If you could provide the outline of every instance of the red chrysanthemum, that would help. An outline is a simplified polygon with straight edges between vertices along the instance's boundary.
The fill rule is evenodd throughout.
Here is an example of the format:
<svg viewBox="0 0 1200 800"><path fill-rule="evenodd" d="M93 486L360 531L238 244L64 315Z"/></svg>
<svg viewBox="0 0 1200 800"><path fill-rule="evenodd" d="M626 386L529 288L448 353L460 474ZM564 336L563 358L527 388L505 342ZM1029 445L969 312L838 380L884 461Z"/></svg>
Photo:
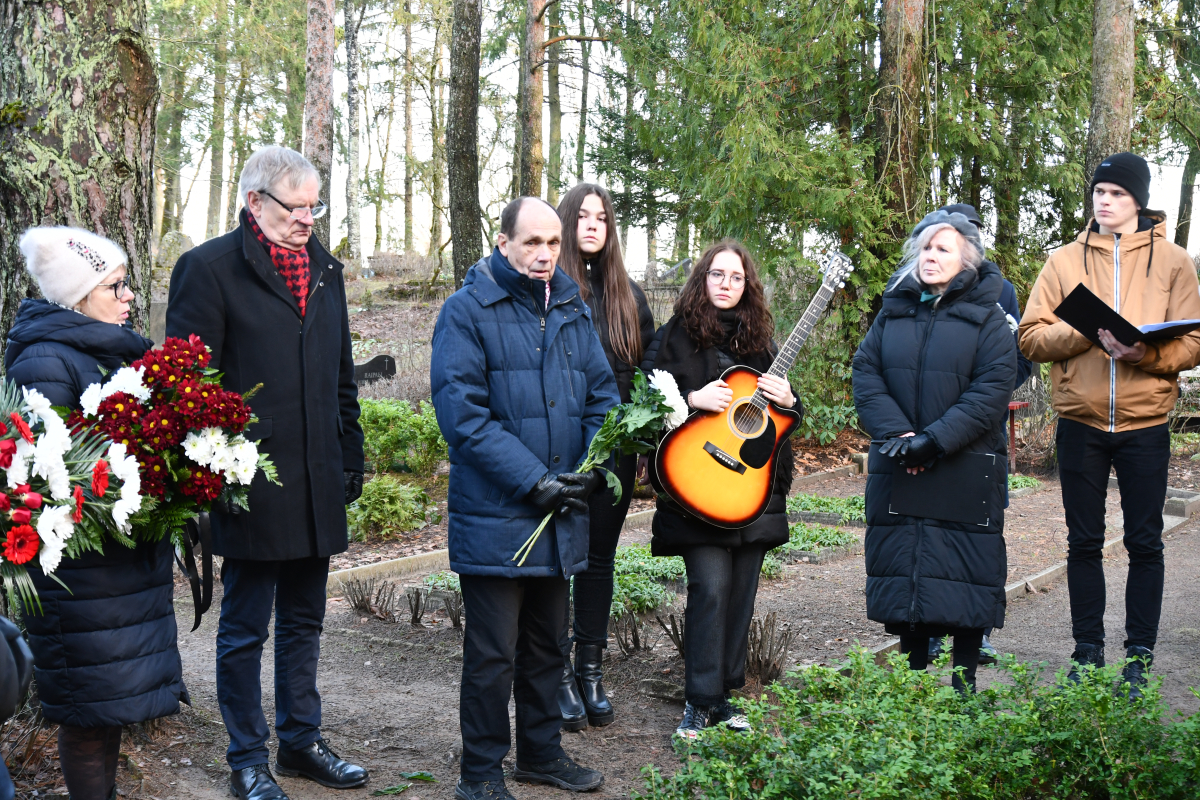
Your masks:
<svg viewBox="0 0 1200 800"><path fill-rule="evenodd" d="M147 352L139 362L133 362L135 367L140 366L144 368L143 375L143 382L151 388L158 387L172 388L182 379L182 369L163 358L161 351L151 351Z"/></svg>
<svg viewBox="0 0 1200 800"><path fill-rule="evenodd" d="M169 476L166 465L165 460L158 456L144 455L139 460L142 493L161 499L165 496L166 488L166 482Z"/></svg>
<svg viewBox="0 0 1200 800"><path fill-rule="evenodd" d="M206 408L205 398L202 393L200 384L191 379L185 379L176 388L175 401L171 406L181 414L188 417L193 417L202 413Z"/></svg>
<svg viewBox="0 0 1200 800"><path fill-rule="evenodd" d="M148 442L154 441L156 437L160 437L165 447L173 446L180 443L186 434L187 428L179 414L169 407L161 407L153 410L146 415L142 426L141 435L143 440Z"/></svg>
<svg viewBox="0 0 1200 800"><path fill-rule="evenodd" d="M81 522L83 516L84 494L82 486L76 485L73 491L73 495L75 502L75 507L72 516L73 522L77 524Z"/></svg>
<svg viewBox="0 0 1200 800"><path fill-rule="evenodd" d="M37 554L40 545L40 541L34 529L27 524L21 524L9 530L3 545L4 557L13 564L23 564L32 560Z"/></svg>
<svg viewBox="0 0 1200 800"><path fill-rule="evenodd" d="M183 494L203 502L211 502L219 497L223 488L223 481L219 475L203 467L195 467L189 470L189 475L181 484L180 489Z"/></svg>
<svg viewBox="0 0 1200 800"><path fill-rule="evenodd" d="M109 476L110 472L108 464L103 458L96 462L92 472L92 491L94 496L99 497L103 497L107 490L109 483Z"/></svg>
<svg viewBox="0 0 1200 800"><path fill-rule="evenodd" d="M196 334L191 334L188 339L188 343L195 355L197 367L206 368L210 362L211 358L211 354L208 348Z"/></svg>
<svg viewBox="0 0 1200 800"><path fill-rule="evenodd" d="M34 438L31 429L24 419L14 412L9 415L21 437L29 443L34 443Z"/></svg>
<svg viewBox="0 0 1200 800"><path fill-rule="evenodd" d="M73 409L69 414L66 421L67 427L75 434L80 434L94 427L83 413L81 409Z"/></svg>
<svg viewBox="0 0 1200 800"><path fill-rule="evenodd" d="M131 431L136 430L136 426L140 425L145 415L145 408L136 399L125 393L119 392L110 396L100 403L98 407L98 414L106 428L111 427L125 427Z"/></svg>

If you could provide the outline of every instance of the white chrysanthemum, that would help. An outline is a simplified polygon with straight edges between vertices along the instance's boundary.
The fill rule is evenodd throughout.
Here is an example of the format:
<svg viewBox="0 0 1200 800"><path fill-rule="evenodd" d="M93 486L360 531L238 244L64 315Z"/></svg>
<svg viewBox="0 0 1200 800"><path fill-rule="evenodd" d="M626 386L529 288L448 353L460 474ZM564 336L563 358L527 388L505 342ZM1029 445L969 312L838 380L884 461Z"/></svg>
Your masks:
<svg viewBox="0 0 1200 800"><path fill-rule="evenodd" d="M41 567L45 573L53 573L59 565L66 542L73 535L74 527L71 517L73 510L72 506L53 506L44 508L39 515L36 525L37 532L42 541L42 546L39 554Z"/></svg>
<svg viewBox="0 0 1200 800"><path fill-rule="evenodd" d="M258 451L255 444L247 441L239 435L232 439L229 448L234 458L235 464L226 474L233 480L242 485L250 484L257 470Z"/></svg>
<svg viewBox="0 0 1200 800"><path fill-rule="evenodd" d="M182 444L183 452L190 459L201 466L207 466L213 455L211 443L197 431L192 431L187 434Z"/></svg>
<svg viewBox="0 0 1200 800"><path fill-rule="evenodd" d="M123 367L112 374L102 391L102 399L119 392L123 392L143 402L149 399L151 395L150 391L143 381L144 367L139 367L135 369L131 367Z"/></svg>
<svg viewBox="0 0 1200 800"><path fill-rule="evenodd" d="M666 404L672 409L663 422L668 430L676 428L686 420L688 415L688 407L678 388L676 381L670 373L663 370L652 370L649 380L650 384L664 396Z"/></svg>
<svg viewBox="0 0 1200 800"><path fill-rule="evenodd" d="M216 448L210 461L208 466L212 471L217 472L227 471L233 469L236 465L236 458L232 449L227 446L221 446Z"/></svg>
<svg viewBox="0 0 1200 800"><path fill-rule="evenodd" d="M27 483L29 479L29 468L35 447L22 438L18 438L12 463L6 471L7 485L9 489L14 489L19 485Z"/></svg>
<svg viewBox="0 0 1200 800"><path fill-rule="evenodd" d="M36 424L38 419L45 420L51 417L58 419L57 415L53 410L50 401L36 389L25 387L21 387L26 409L34 415L31 424Z"/></svg>
<svg viewBox="0 0 1200 800"><path fill-rule="evenodd" d="M98 411L98 407L103 398L102 396L103 388L101 384L97 383L93 383L86 388L82 394L80 400L83 414L89 417L93 417L97 415Z"/></svg>
<svg viewBox="0 0 1200 800"><path fill-rule="evenodd" d="M107 457L114 476L122 482L120 497L114 504L112 513L114 521L122 531L127 533L129 529L128 517L139 510L141 504L140 487L140 475L136 459L128 455L125 445L113 442L109 447Z"/></svg>

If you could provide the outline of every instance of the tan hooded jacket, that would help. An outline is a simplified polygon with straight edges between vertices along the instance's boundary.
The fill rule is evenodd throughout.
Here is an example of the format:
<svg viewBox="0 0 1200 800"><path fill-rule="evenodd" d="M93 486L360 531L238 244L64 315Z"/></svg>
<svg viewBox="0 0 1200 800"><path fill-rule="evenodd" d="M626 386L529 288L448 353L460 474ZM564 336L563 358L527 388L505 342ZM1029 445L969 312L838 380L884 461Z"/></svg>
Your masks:
<svg viewBox="0 0 1200 800"><path fill-rule="evenodd" d="M1142 212L1154 222L1153 227L1117 237L1094 232L1091 222L1075 241L1052 253L1035 283L1019 327L1020 350L1033 362L1054 362L1051 372L1052 403L1059 416L1111 432L1134 430L1164 423L1178 396L1177 373L1200 364L1200 331L1175 339L1148 343L1145 357L1137 363L1114 360L1052 312L1081 282L1135 326L1181 319L1200 319L1200 287L1193 261L1184 249L1166 240L1162 215Z"/></svg>

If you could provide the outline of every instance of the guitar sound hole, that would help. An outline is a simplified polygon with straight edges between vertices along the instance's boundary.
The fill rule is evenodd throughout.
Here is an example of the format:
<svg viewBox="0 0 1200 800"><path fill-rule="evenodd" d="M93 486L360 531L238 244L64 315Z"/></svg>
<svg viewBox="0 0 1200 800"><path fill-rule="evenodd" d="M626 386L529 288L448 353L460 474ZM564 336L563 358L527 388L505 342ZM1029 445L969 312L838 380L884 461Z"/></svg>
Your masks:
<svg viewBox="0 0 1200 800"><path fill-rule="evenodd" d="M748 436L757 433L762 426L763 412L758 409L750 403L746 403L738 408L733 415L734 426L739 433Z"/></svg>

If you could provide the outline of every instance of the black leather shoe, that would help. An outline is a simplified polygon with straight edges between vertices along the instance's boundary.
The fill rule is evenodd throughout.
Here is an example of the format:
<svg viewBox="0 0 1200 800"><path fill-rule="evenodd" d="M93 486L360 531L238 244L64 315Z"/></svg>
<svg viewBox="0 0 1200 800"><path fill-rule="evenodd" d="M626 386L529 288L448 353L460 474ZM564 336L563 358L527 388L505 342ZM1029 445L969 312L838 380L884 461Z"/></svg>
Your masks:
<svg viewBox="0 0 1200 800"><path fill-rule="evenodd" d="M471 782L460 779L456 786L454 793L456 800L516 800L513 796L509 793L503 780L493 781Z"/></svg>
<svg viewBox="0 0 1200 800"><path fill-rule="evenodd" d="M280 746L277 754L276 771L281 775L290 777L299 776L307 778L327 787L338 789L353 788L365 784L368 779L368 772L363 768L345 761L330 749L323 739L319 739L310 745L298 751L291 751Z"/></svg>
<svg viewBox="0 0 1200 800"><path fill-rule="evenodd" d="M232 770L231 793L242 800L288 800L287 796L275 781L267 764L263 763L239 770Z"/></svg>
<svg viewBox="0 0 1200 800"><path fill-rule="evenodd" d="M930 665L942 654L942 649L943 639L938 637L931 637L929 640L928 653L927 658Z"/></svg>
<svg viewBox="0 0 1200 800"><path fill-rule="evenodd" d="M1067 679L1078 684L1081 680L1080 669L1088 665L1099 667L1105 666L1103 645L1077 643L1076 648L1071 657L1073 663Z"/></svg>
<svg viewBox="0 0 1200 800"><path fill-rule="evenodd" d="M562 730L572 732L583 730L588 727L588 717L583 700L580 696L574 672L568 661L564 666L557 694L557 698L562 718Z"/></svg>
<svg viewBox="0 0 1200 800"><path fill-rule="evenodd" d="M998 652L990 641L988 636L984 634L980 651L980 656L979 665L987 665L996 664L998 661Z"/></svg>
<svg viewBox="0 0 1200 800"><path fill-rule="evenodd" d="M1128 699L1139 699L1142 695L1142 689L1147 683L1146 674L1153 662L1153 652L1147 648L1135 645L1127 648L1126 658L1129 659L1122 671L1122 685L1128 684Z"/></svg>
<svg viewBox="0 0 1200 800"><path fill-rule="evenodd" d="M603 672L602 665L604 648L596 645L576 645L575 677L578 681L579 689L586 712L587 721L593 726L601 727L611 724L615 718L615 712L606 694L602 684Z"/></svg>
<svg viewBox="0 0 1200 800"><path fill-rule="evenodd" d="M573 792L581 792L593 790L603 784L604 778L600 772L582 767L576 764L569 758L564 756L549 762L537 764L528 764L518 761L514 773L514 778L520 782L552 785Z"/></svg>

